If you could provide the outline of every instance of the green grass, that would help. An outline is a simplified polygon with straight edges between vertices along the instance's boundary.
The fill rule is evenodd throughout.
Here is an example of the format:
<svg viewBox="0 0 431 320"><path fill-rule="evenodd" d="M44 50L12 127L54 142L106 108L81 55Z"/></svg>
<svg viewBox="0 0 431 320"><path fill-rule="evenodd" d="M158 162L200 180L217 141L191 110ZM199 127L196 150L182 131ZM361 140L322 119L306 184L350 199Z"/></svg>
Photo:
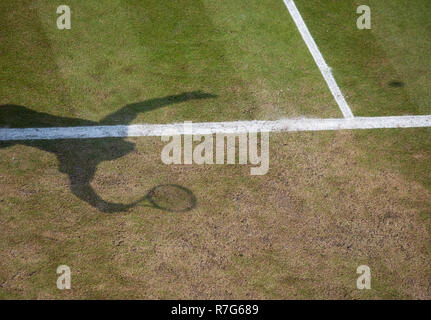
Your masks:
<svg viewBox="0 0 431 320"><path fill-rule="evenodd" d="M431 258L431 170L430 128L414 129L295 133L273 133L270 142L270 170L266 176L250 176L250 166L164 165L159 157L164 144L159 138L63 140L0 144L0 298L34 299L133 298L305 299L314 298L361 299L430 298ZM0 1L0 104L27 106L28 110L14 110L0 105L0 126L21 127L44 125L93 125L104 118L104 123L166 123L185 120L206 121L253 119L275 119L288 116L337 117L342 116L282 1L137 1L67 1L72 10L72 31L56 30L56 2L23 0L18 3ZM299 0L295 1L356 116L415 114L429 114L429 43L425 41L429 28L428 1L367 2L372 8L373 30L356 30L356 2L328 0L315 3ZM89 177L89 183L101 198L114 203L133 203L158 185L177 184L191 191L198 201L192 210L180 213L161 210L148 202L110 214L81 194L81 199L72 193L71 181L84 186L82 177ZM356 268L363 263L372 267L372 291L356 290ZM72 269L72 291L58 291L56 268L65 263ZM198 90L216 95L208 100L172 95ZM387 85L394 80L406 83L398 89ZM171 197L161 195L159 201L170 205Z"/></svg>
<svg viewBox="0 0 431 320"><path fill-rule="evenodd" d="M422 0L404 1L400 0L390 1L343 1L331 0L319 1L319 6L310 1L298 0L296 4L329 65L333 68L334 74L355 116L378 116L431 114L431 95L430 91L431 81L429 75L431 71L431 44L429 40L431 31L431 21L427 13L431 10L431 2ZM357 15L356 8L360 5L367 5L371 8L372 30L358 30L356 26ZM389 84L395 81L402 82L404 87L394 87Z"/></svg>
<svg viewBox="0 0 431 320"><path fill-rule="evenodd" d="M185 0L166 3L158 1L110 1L103 4L91 2L71 1L73 28L63 32L56 28L56 3L43 1L24 1L19 4L3 3L1 12L4 25L0 33L3 45L0 60L4 67L0 75L1 103L21 105L52 114L96 121L128 104L188 91L202 90L217 95L217 99L206 101L193 101L139 115L135 122L162 123L187 120L200 121L215 121L239 119L274 119L289 116L339 117L340 113L282 1L249 1L246 5L235 1L221 4L210 1L200 1L191 6ZM429 2L418 0L411 2L395 1L388 5L377 1L367 1L372 9L372 30L357 30L356 25L358 1L324 1L318 6L299 0L297 5L330 66L356 115L369 116L431 113L429 103L430 43L427 39L431 26L426 14L429 10ZM402 81L405 87L397 88L389 86L392 81Z"/></svg>
<svg viewBox="0 0 431 320"><path fill-rule="evenodd" d="M159 1L111 1L103 3L73 1L69 3L72 10L72 29L68 31L56 30L56 3L43 1L25 1L19 5L3 4L2 12L8 22L1 35L7 41L8 53L1 60L7 67L1 76L3 101L58 115L78 117L82 119L96 121L128 104L185 92L200 90L217 95L217 99L184 103L168 108L163 108L138 116L136 122L162 123L187 120L199 121L245 119L273 119L285 116L340 116L339 112L322 78L282 2L264 4L259 1L251 1L245 6L238 2L221 5L208 1L200 1L190 6L187 0L164 3ZM272 21L268 24L268 14Z"/></svg>

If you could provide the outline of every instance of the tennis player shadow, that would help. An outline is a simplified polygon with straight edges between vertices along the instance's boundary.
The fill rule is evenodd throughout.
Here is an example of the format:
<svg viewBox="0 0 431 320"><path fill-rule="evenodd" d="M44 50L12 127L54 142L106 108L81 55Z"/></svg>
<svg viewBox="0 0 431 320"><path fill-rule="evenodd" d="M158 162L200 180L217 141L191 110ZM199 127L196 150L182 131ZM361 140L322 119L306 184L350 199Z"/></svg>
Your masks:
<svg viewBox="0 0 431 320"><path fill-rule="evenodd" d="M41 150L55 154L59 163L59 171L68 175L69 179L71 192L80 199L101 211L106 213L121 212L140 204L168 211L180 212L190 210L196 206L196 199L191 191L179 185L161 185L153 188L143 197L132 203L127 204L110 202L106 201L97 194L90 184L98 166L102 162L120 158L132 152L135 148L135 144L122 138L105 138L101 139L33 140L9 141L0 141L0 149L18 144L35 147ZM60 117L45 113L37 112L23 106L11 105L0 105L0 128L57 127L85 126L129 124L141 113L167 106L192 100L213 98L217 96L199 91L186 93L148 100L142 102L130 104L111 114L98 122L71 118Z"/></svg>

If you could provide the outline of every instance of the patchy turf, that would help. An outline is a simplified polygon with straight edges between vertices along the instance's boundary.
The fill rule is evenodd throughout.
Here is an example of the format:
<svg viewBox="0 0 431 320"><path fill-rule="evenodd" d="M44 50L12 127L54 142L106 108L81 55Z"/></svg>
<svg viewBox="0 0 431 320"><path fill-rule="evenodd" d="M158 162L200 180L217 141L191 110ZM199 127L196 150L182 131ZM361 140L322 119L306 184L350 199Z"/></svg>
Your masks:
<svg viewBox="0 0 431 320"><path fill-rule="evenodd" d="M271 134L270 169L266 176L250 176L250 166L163 165L159 156L164 145L159 138L69 140L0 144L0 298L76 299L89 298L166 298L305 299L312 298L355 299L431 299L431 138L431 129L377 130L286 134ZM102 4L70 0L73 12L72 31L63 33L55 29L56 4L43 1L0 2L0 41L7 50L1 50L0 105L20 105L29 108L13 113L0 113L1 126L35 126L35 119L51 125L93 124L105 118L105 123L227 120L280 117L286 115L341 116L282 2L249 1L246 5L234 0L228 3L179 1L164 5L159 1L107 1ZM363 116L427 112L427 93L410 85L415 81L429 87L429 81L415 79L416 59L426 61L430 56L419 50L404 52L405 33L393 52L387 53L393 39L379 40L388 30L375 29L370 39L355 29L354 2L324 1L317 7L300 0L296 2L354 110ZM356 268L363 263L371 267L373 290L356 290ZM57 266L65 263L72 269L72 290L60 291L56 288ZM218 96L210 99L150 100L199 89ZM375 26L396 15L391 5L384 13L381 5L372 2ZM181 197L174 205L192 208L184 213L159 209L171 206L173 197ZM399 66L403 51L406 58L415 55L410 68ZM331 20L337 25L350 21L353 27L327 29ZM404 88L385 87L392 80L406 82ZM144 197L144 201L127 209L114 203L132 203ZM416 23L405 25L415 35ZM168 185L181 186L176 189L153 188ZM364 40L363 50L355 49ZM101 198L88 191L90 186ZM192 193L191 201L182 201ZM415 1L424 7L425 1Z"/></svg>
<svg viewBox="0 0 431 320"><path fill-rule="evenodd" d="M356 142L360 133L276 134L271 135L271 169L267 176L251 177L247 166L168 166L161 164L159 157L163 144L158 138L130 139L137 146L135 151L115 161L103 162L98 168L91 185L107 200L114 202L131 202L143 196L157 184L179 184L191 190L198 201L195 208L184 213L167 212L147 205L135 207L124 213L106 214L74 197L69 190L67 175L58 172L56 157L41 151L21 146L1 150L2 199L0 203L2 271L2 297L44 298L338 298L430 298L429 280L431 276L429 215L430 191L421 184L401 174L392 160L393 166L366 165L370 148ZM67 263L72 269L72 291L61 292L55 288L56 266ZM356 266L366 264L372 268L373 290L365 292L356 290ZM368 139L378 139L379 131L367 132ZM396 130L400 136L410 136L408 131ZM416 152L411 150L408 157L415 158ZM398 150L388 145L386 152ZM421 164L430 163L426 158L421 158Z"/></svg>

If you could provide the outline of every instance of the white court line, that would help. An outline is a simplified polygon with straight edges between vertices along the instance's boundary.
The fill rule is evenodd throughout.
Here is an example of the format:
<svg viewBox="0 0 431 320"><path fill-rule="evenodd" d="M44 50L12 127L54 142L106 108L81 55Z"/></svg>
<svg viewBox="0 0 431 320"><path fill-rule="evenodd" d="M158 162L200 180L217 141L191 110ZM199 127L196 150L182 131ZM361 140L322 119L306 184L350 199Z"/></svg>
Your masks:
<svg viewBox="0 0 431 320"><path fill-rule="evenodd" d="M425 116L403 116L381 117L358 117L347 119L343 118L337 119L286 119L271 121L246 121L193 123L192 128L192 133L197 135L221 133L230 134L256 132L283 132L340 130L363 129L396 128L408 128L431 127L431 115ZM179 135L184 134L184 123L176 123L172 124L151 124L129 125L105 126L70 127L36 128L10 129L0 129L0 141L70 139L97 138L122 137L167 136Z"/></svg>
<svg viewBox="0 0 431 320"><path fill-rule="evenodd" d="M330 67L326 63L322 55L309 31L306 25L293 0L283 0L298 29L309 50L312 55L324 78L341 111L345 118L353 118L354 116L334 78L331 71Z"/></svg>

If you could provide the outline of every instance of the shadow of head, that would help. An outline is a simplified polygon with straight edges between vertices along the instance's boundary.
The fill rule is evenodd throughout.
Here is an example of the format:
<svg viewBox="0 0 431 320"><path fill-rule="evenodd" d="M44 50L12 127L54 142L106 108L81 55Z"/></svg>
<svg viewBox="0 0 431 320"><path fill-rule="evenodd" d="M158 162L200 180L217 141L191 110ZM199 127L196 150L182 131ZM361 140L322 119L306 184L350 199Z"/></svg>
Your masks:
<svg viewBox="0 0 431 320"><path fill-rule="evenodd" d="M395 80L391 81L387 84L391 87L396 88L400 88L405 86L405 83L401 81Z"/></svg>

